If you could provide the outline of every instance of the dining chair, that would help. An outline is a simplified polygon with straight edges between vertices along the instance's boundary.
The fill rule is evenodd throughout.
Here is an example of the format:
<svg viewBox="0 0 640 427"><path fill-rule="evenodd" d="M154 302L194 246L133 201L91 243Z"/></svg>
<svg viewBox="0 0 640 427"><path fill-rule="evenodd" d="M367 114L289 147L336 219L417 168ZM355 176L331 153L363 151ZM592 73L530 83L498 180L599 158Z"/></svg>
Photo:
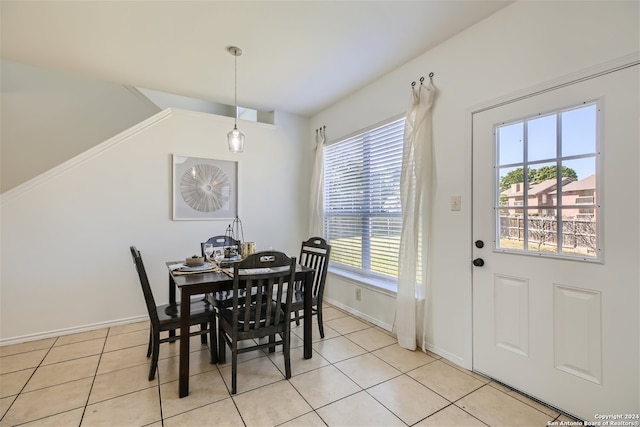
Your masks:
<svg viewBox="0 0 640 427"><path fill-rule="evenodd" d="M326 240L320 237L312 237L302 243L298 263L315 270L312 291L312 315L317 315L319 331L321 338L324 338L324 333L322 315L322 305L324 289L330 256L331 246ZM304 292L301 282L296 282L292 303L292 311L294 314L293 320L296 320L296 325L300 325L300 319L305 317L299 313L304 309Z"/></svg>
<svg viewBox="0 0 640 427"><path fill-rule="evenodd" d="M209 238L206 242L201 242L201 247L202 255L205 256L204 249L205 244L209 243L213 245L214 249L218 248L233 247L240 248L240 242L227 235L220 235ZM207 296L208 301L216 308L229 306L231 297L231 291L219 291Z"/></svg>
<svg viewBox="0 0 640 427"><path fill-rule="evenodd" d="M214 236L210 238L205 242L201 242L201 252L203 257L205 256L204 247L206 243L212 244L214 248L227 247L234 247L238 250L240 250L240 243L238 240L234 239L230 236L226 235L217 235L219 236Z"/></svg>
<svg viewBox="0 0 640 427"><path fill-rule="evenodd" d="M160 343L173 342L180 339L180 336L172 336L160 339L160 332L180 329L180 303L176 314L167 314L168 304L157 306L152 291L140 253L135 246L130 246L131 254L138 273L150 320L150 330L147 357L152 357L149 375L149 381L154 379L157 368ZM216 324L215 311L208 301L200 300L191 302L190 325L200 325L200 329L190 333L190 337L199 335L203 336L202 343L207 343L206 334L209 333L211 363L217 362L216 335Z"/></svg>
<svg viewBox="0 0 640 427"><path fill-rule="evenodd" d="M221 309L219 313L218 334L220 353L224 352L227 344L231 350L232 358L232 395L237 392L237 366L238 354L267 347L272 353L277 345L282 345L285 362L285 375L287 379L291 377L290 350L290 335L292 292L285 292L288 285L294 283L296 264L296 258L277 251L262 251L251 255L234 265L232 301L231 307ZM253 345L238 347L238 342L254 339ZM256 298L242 298L248 294L253 294ZM269 336L268 342L259 340Z"/></svg>
<svg viewBox="0 0 640 427"><path fill-rule="evenodd" d="M216 316L219 316L219 311L224 308L231 306L232 302L232 291L219 291L205 295L205 297L209 303L213 305L216 311ZM209 243L213 245L214 249L222 247L223 248L230 247L240 249L241 242L232 238L230 235L218 235L210 238L205 242L201 242L201 250L204 257L204 248L205 244ZM221 363L225 360L224 348L220 351L218 359Z"/></svg>

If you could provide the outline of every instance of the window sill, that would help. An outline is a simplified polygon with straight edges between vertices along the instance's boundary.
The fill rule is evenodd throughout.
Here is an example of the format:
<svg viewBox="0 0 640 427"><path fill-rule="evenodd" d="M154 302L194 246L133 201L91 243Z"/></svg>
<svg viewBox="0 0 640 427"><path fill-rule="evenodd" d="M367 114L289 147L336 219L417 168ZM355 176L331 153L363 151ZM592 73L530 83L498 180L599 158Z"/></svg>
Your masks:
<svg viewBox="0 0 640 427"><path fill-rule="evenodd" d="M395 298L397 295L397 286L395 282L387 280L378 279L374 277L366 276L342 269L329 266L328 273L333 274L353 283L356 285L365 287L379 293L390 296Z"/></svg>

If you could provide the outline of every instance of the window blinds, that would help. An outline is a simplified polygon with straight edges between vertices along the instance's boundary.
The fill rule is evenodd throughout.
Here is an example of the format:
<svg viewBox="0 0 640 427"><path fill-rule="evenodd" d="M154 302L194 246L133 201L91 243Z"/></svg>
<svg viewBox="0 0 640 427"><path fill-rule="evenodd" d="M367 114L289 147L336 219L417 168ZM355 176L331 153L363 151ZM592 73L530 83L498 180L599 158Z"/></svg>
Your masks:
<svg viewBox="0 0 640 427"><path fill-rule="evenodd" d="M374 129L338 142L325 148L324 166L325 198L324 215L325 237L332 246L332 263L360 274L392 279L397 278L397 265L402 219L399 183L401 170L403 142L404 122L403 118Z"/></svg>

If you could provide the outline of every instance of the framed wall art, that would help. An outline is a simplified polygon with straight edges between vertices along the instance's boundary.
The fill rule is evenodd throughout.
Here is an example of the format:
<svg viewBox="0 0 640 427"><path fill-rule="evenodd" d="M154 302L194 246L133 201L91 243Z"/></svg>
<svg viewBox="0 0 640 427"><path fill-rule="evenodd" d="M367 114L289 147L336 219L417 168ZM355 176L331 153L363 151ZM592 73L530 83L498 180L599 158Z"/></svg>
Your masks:
<svg viewBox="0 0 640 427"><path fill-rule="evenodd" d="M232 219L238 216L237 208L238 192L238 162L183 156L173 154L173 220L203 220Z"/></svg>

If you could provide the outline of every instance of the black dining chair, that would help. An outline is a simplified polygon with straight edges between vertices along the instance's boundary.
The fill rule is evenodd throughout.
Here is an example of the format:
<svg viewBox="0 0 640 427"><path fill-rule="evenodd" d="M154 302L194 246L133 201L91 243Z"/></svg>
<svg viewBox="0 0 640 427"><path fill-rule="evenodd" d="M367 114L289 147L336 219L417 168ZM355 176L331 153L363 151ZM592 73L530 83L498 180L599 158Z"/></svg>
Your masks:
<svg viewBox="0 0 640 427"><path fill-rule="evenodd" d="M232 301L231 307L221 309L219 313L218 334L220 354L225 351L225 345L230 346L232 357L232 395L237 392L237 366L238 354L264 348L274 351L277 345L282 345L285 362L285 375L287 379L291 377L290 350L290 324L292 293L285 291L288 285L295 282L296 257L289 258L286 254L276 251L263 251L251 255L234 265ZM238 347L238 342L253 339L253 345ZM260 343L260 338L269 337L268 341ZM243 298L248 294L253 294L256 298Z"/></svg>
<svg viewBox="0 0 640 427"><path fill-rule="evenodd" d="M223 235L219 235L209 238L206 242L202 242L201 245L202 255L205 256L204 249L204 245L208 243L213 244L214 250L217 248L226 248L230 247L239 250L240 248L240 242L229 236ZM220 307L227 307L230 303L231 295L231 291L219 291L207 296L208 301L217 308Z"/></svg>
<svg viewBox="0 0 640 427"><path fill-rule="evenodd" d="M131 254L138 274L150 320L150 330L147 357L153 357L149 373L149 381L153 380L157 369L160 343L173 342L180 339L180 336L171 336L161 339L159 334L164 331L169 331L180 329L180 303L176 314L167 314L168 304L157 306L152 291L140 253L135 246L130 246ZM203 336L202 343L207 343L206 334L209 333L211 363L217 362L216 335L216 325L215 310L208 301L191 301L190 325L200 325L200 330L191 332L189 337L199 335Z"/></svg>
<svg viewBox="0 0 640 427"><path fill-rule="evenodd" d="M214 250L217 248L230 248L240 250L240 242L227 235L218 235L210 238L205 242L201 242L201 247L202 255L205 256L204 249L204 245L208 243L213 244ZM206 295L206 299L215 307L217 316L219 314L219 310L230 306L232 302L232 291L219 291ZM219 362L224 362L225 358L224 352L221 352L219 358Z"/></svg>
<svg viewBox="0 0 640 427"><path fill-rule="evenodd" d="M312 291L312 315L317 315L319 331L321 338L324 338L324 334L322 314L322 302L330 255L331 245L324 239L320 237L312 237L302 243L298 263L315 270ZM300 315L300 311L304 310L304 291L301 283L296 281L292 304L293 319L298 326L304 315Z"/></svg>
<svg viewBox="0 0 640 427"><path fill-rule="evenodd" d="M232 248L238 251L241 249L241 244L238 240L234 239L230 236L224 235L217 235L219 236L214 236L210 238L206 241L201 243L201 252L203 257L205 257L204 247L206 243L212 244L214 248Z"/></svg>

